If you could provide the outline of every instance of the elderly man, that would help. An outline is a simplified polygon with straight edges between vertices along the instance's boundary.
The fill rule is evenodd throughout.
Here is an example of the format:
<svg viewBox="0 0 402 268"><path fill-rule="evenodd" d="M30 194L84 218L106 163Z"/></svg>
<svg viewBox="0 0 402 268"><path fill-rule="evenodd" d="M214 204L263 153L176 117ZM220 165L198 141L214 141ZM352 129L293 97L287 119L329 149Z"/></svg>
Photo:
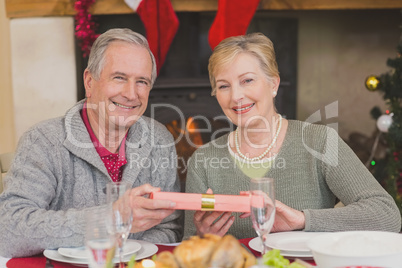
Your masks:
<svg viewBox="0 0 402 268"><path fill-rule="evenodd" d="M112 29L101 35L94 43L84 75L86 99L79 102L67 112L65 116L40 123L26 132L20 141L13 164L5 179L6 189L0 196L0 255L6 257L17 257L34 255L48 248L82 246L84 242L84 218L89 211L105 204L106 197L105 190L107 183L114 181L122 181L131 183L130 204L134 215L130 238L162 243L175 242L181 240L182 228L179 224L181 213L171 209L175 204L169 201L147 199L147 195L154 191L179 191L176 168L176 153L172 136L164 126L149 118L142 116L147 106L149 93L156 78L156 65L155 60L144 37L127 29Z"/></svg>

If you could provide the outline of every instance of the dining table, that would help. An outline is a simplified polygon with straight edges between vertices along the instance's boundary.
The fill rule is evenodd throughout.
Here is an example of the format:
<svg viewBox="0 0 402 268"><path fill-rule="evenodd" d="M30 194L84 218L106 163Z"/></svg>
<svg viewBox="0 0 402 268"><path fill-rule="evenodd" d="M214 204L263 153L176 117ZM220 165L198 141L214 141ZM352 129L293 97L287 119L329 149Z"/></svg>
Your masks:
<svg viewBox="0 0 402 268"><path fill-rule="evenodd" d="M0 268L46 268L72 268L83 267L83 265L78 266L73 264L67 263L51 260L47 258L42 254L40 254L33 256L29 257L17 258L8 258L0 257ZM249 241L254 238L245 238L238 241L248 250L257 257L261 257L261 253L255 250L249 246ZM177 245L177 244L155 244L158 248L157 254L164 251L168 251L172 252ZM313 259L305 261L312 265L316 265L315 264ZM295 260L290 258L291 262Z"/></svg>

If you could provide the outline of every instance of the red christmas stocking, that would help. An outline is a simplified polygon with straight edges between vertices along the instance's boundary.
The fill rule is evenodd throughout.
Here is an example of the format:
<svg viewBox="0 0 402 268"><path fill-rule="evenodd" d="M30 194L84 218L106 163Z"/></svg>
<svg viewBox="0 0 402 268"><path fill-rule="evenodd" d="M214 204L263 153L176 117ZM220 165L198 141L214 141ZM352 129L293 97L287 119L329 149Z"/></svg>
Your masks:
<svg viewBox="0 0 402 268"><path fill-rule="evenodd" d="M221 42L225 38L233 36L244 35L246 32L250 22L253 17L258 6L260 0L218 0L218 9L217 14L209 32L209 43L212 49Z"/></svg>
<svg viewBox="0 0 402 268"><path fill-rule="evenodd" d="M144 25L146 30L146 35L150 48L156 59L158 75L164 62L170 46L179 27L179 21L171 4L170 0L125 0L126 4L134 10L136 11Z"/></svg>

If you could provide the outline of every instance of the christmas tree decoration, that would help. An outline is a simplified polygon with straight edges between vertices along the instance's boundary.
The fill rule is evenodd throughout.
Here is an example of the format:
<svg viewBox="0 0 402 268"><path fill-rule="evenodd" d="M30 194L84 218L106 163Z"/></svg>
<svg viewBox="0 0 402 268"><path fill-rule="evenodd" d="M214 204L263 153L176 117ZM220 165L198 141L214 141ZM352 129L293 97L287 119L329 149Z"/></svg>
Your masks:
<svg viewBox="0 0 402 268"><path fill-rule="evenodd" d="M400 157L402 153L402 56L402 37L400 43L397 47L398 53L396 58L387 60L387 65L392 68L389 72L385 73L378 77L373 76L369 76L366 81L366 87L370 90L376 88L383 94L383 98L389 106L386 113L393 112L389 114L383 114L377 118L377 126L381 133L384 137L386 142L387 148L385 157L379 159L375 159L376 163L372 171L376 178L394 199L402 214L402 179L401 175L402 165L402 157ZM374 118L379 114L380 110L377 106L370 112ZM380 81L376 83L376 77Z"/></svg>
<svg viewBox="0 0 402 268"><path fill-rule="evenodd" d="M260 0L218 0L218 11L209 31L209 43L212 49L212 50L224 39L228 37L242 35L246 34L247 29L255 13L258 6Z"/></svg>
<svg viewBox="0 0 402 268"><path fill-rule="evenodd" d="M75 34L79 42L81 49L83 53L83 57L88 57L91 47L93 43L99 35L95 33L96 25L92 20L92 16L89 12L89 8L95 3L95 0L77 0L75 2L74 9L78 12L75 16L75 20L76 24L75 29Z"/></svg>
<svg viewBox="0 0 402 268"><path fill-rule="evenodd" d="M387 133L388 131L388 130L392 124L393 120L392 119L393 114L387 115L389 114L387 114L380 116L377 120L377 126L380 131L383 132Z"/></svg>
<svg viewBox="0 0 402 268"><path fill-rule="evenodd" d="M380 84L380 81L376 76L372 75L366 78L365 84L366 88L370 91L375 91L379 88Z"/></svg>
<svg viewBox="0 0 402 268"><path fill-rule="evenodd" d="M151 50L155 57L157 66L157 71L159 72L165 60L171 44L175 36L179 26L179 21L173 8L170 0L126 0L124 2L138 14L146 29L146 36Z"/></svg>

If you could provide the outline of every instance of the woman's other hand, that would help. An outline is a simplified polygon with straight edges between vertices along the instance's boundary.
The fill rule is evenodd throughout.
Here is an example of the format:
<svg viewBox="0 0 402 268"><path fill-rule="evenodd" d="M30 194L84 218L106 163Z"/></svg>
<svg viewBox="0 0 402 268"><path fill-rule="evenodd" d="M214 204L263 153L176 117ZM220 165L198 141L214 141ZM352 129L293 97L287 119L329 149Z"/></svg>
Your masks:
<svg viewBox="0 0 402 268"><path fill-rule="evenodd" d="M193 220L197 230L197 235L202 235L207 233L216 234L214 235L224 236L232 225L234 221L234 216L231 216L231 212L221 212L215 211L211 212L207 211L196 211ZM211 194L214 192L209 188L206 193Z"/></svg>
<svg viewBox="0 0 402 268"><path fill-rule="evenodd" d="M271 232L281 232L286 231L301 230L305 228L305 216L303 212L294 209L288 206L277 200L276 199L275 204L276 208L275 221Z"/></svg>

